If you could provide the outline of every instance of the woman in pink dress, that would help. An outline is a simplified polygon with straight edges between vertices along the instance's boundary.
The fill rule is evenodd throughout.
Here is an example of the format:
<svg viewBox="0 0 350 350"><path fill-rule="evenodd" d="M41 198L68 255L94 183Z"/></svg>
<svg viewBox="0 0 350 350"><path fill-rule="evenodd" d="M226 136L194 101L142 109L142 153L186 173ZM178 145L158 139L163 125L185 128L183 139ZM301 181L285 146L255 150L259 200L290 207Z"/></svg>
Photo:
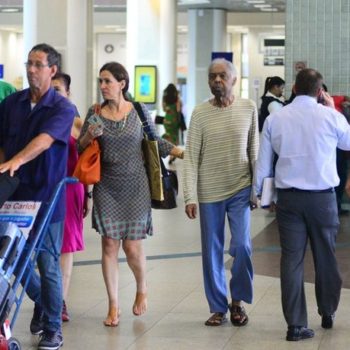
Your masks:
<svg viewBox="0 0 350 350"><path fill-rule="evenodd" d="M84 249L83 232L83 219L88 214L89 208L89 191L80 183L67 185L66 194L66 214L62 247L61 252L61 263L63 291L63 298L62 321L66 322L70 320L65 301L67 298L73 266L73 253ZM78 159L78 153L76 147L76 141L79 136L83 122L78 116L78 111L73 123L69 144L69 151L67 169L67 176L72 176L75 167ZM70 76L64 73L57 73L52 80L52 87L63 96L68 97L70 90Z"/></svg>

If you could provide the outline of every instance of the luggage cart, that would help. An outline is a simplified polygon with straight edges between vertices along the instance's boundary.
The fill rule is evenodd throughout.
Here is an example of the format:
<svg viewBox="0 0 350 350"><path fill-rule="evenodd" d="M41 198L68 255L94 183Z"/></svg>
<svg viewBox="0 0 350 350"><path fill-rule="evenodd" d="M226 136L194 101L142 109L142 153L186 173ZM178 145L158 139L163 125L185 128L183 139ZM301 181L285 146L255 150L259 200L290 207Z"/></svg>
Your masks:
<svg viewBox="0 0 350 350"><path fill-rule="evenodd" d="M32 274L35 268L35 264L49 227L53 213L61 193L67 183L77 183L78 179L71 177L66 177L57 185L47 205L44 209L40 222L37 223L36 233L27 242L24 235L15 223L0 223L0 328L0 350L21 350L20 342L12 336L12 330L18 315L19 310ZM11 316L11 309L15 304L15 308ZM23 289L18 289L22 281ZM16 275L12 274L16 269ZM21 260L21 264L16 264Z"/></svg>

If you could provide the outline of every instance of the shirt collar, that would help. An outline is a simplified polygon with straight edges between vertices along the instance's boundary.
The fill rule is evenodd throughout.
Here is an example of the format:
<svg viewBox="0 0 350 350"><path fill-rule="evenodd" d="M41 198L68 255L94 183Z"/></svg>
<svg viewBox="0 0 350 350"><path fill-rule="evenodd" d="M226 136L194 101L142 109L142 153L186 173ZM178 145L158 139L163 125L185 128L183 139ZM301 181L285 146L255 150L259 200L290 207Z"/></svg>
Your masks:
<svg viewBox="0 0 350 350"><path fill-rule="evenodd" d="M56 93L54 89L50 87L49 89L41 98L37 103L37 105L46 106L52 106L54 103L54 98ZM29 89L25 89L23 94L20 99L20 101L29 101L30 104L31 97L30 93L30 89L28 88Z"/></svg>
<svg viewBox="0 0 350 350"><path fill-rule="evenodd" d="M276 99L280 99L278 97L273 94L269 91L264 95L267 97L272 97Z"/></svg>
<svg viewBox="0 0 350 350"><path fill-rule="evenodd" d="M292 102L292 103L303 104L317 104L317 101L315 97L313 97L306 95L300 95L296 96Z"/></svg>

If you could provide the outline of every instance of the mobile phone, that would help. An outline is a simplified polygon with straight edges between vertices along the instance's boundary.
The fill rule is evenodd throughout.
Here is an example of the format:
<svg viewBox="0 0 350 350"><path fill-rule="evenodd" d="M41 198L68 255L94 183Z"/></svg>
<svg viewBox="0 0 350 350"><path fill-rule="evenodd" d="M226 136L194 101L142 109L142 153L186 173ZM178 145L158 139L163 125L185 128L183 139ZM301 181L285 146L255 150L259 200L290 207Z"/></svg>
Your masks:
<svg viewBox="0 0 350 350"><path fill-rule="evenodd" d="M323 94L324 90L321 90L318 96L317 97L317 102L321 104L324 104L325 102Z"/></svg>
<svg viewBox="0 0 350 350"><path fill-rule="evenodd" d="M95 114L91 116L88 120L89 124L92 125L96 125L100 128L103 129L104 125L102 119L97 115Z"/></svg>

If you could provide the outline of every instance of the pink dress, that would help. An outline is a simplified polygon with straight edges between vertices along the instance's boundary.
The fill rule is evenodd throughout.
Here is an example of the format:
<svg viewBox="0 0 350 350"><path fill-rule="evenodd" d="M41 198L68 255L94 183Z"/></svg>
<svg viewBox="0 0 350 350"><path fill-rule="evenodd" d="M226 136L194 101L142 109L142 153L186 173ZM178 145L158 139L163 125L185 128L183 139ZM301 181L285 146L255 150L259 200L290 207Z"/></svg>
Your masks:
<svg viewBox="0 0 350 350"><path fill-rule="evenodd" d="M84 193L84 186L80 183L75 184L68 184L66 191L66 215L64 227L64 232L61 253L66 253L80 251L84 249L83 232L83 215ZM67 176L72 176L75 167L78 159L78 153L76 149L76 139L70 135L69 144L69 149L67 169Z"/></svg>

